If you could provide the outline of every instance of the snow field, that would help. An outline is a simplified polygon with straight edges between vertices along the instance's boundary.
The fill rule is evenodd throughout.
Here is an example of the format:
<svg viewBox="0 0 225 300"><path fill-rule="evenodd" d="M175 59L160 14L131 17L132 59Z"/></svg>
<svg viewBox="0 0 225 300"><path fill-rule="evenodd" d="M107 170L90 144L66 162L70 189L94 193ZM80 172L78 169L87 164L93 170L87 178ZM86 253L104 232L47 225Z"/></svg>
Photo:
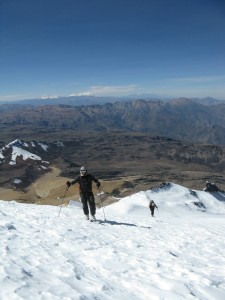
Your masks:
<svg viewBox="0 0 225 300"><path fill-rule="evenodd" d="M0 300L29 299L77 299L81 300L92 299L98 300L119 299L123 300L156 299L174 300L178 299L225 300L225 257L224 253L225 243L224 237L225 227L225 203L204 192L197 192L198 198L206 206L206 211L201 211L193 203L196 199L183 187L173 185L169 190L141 192L104 208L107 220L104 221L103 209L98 209L96 216L103 222L90 222L85 220L79 203L74 206L62 207L61 213L58 218L59 207L19 204L13 201L9 202L0 201L0 241L1 245L0 278ZM149 199L154 199L159 208L155 213L155 218L151 217L148 207Z"/></svg>

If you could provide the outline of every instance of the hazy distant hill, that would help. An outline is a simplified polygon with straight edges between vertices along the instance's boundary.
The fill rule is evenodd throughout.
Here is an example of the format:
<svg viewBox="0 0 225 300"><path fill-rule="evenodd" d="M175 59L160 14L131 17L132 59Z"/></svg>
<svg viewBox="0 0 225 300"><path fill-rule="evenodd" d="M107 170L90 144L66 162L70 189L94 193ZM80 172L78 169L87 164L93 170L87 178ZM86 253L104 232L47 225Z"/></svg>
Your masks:
<svg viewBox="0 0 225 300"><path fill-rule="evenodd" d="M66 105L75 106L103 104L108 103L123 102L134 101L140 99L147 101L157 101L157 100L161 101L166 102L170 101L176 98L169 96L161 96L153 94L143 94L139 95L132 95L124 97L96 96L87 95L80 96L76 95L72 96L67 96L61 97L63 96L53 97L48 96L41 98L31 99L12 101L0 101L0 110L14 109L19 106L23 107L26 106L30 107L48 105ZM221 104L225 103L225 100L220 100L210 97L206 97L204 98L191 98L191 100L197 103L204 105L210 105Z"/></svg>
<svg viewBox="0 0 225 300"><path fill-rule="evenodd" d="M221 100L210 97L205 97L207 98L194 98L190 99L197 103L205 105L209 105L210 107L210 105L223 104L225 103L225 100Z"/></svg>
<svg viewBox="0 0 225 300"><path fill-rule="evenodd" d="M17 107L13 109L0 111L0 128L6 128L10 129L11 126L21 125L26 126L34 130L38 127L49 129L58 128L63 129L86 130L106 131L115 130L142 132L149 133L153 135L163 136L192 142L218 144L225 145L225 104L207 105L203 105L189 99L184 98L180 98L165 102L157 100L153 101L137 100L136 101L108 103L101 105L80 106L58 105L50 105L34 107Z"/></svg>
<svg viewBox="0 0 225 300"><path fill-rule="evenodd" d="M9 101L0 102L2 103L2 105L0 104L1 111L4 103L4 108L10 108L14 109L13 106L26 106L33 107L47 105L66 105L75 106L103 104L108 103L122 102L126 102L135 100L139 99L150 100L158 100L167 101L172 98L164 98L154 95L149 95L145 94L137 96L138 95L133 95L125 97L121 97L99 96L78 96L56 97L48 97L32 99L13 101L15 102Z"/></svg>

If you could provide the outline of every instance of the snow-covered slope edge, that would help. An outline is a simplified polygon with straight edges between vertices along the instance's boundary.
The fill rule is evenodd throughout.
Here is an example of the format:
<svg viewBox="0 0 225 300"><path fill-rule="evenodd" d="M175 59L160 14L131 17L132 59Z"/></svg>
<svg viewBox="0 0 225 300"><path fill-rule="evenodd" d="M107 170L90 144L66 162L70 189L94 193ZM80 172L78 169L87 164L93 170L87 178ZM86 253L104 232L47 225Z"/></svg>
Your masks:
<svg viewBox="0 0 225 300"><path fill-rule="evenodd" d="M155 203L159 206L160 214L167 216L178 216L188 214L194 214L200 212L198 211L204 212L220 214L225 214L225 194L220 192L218 193L209 193L202 191L194 191L176 184L172 183L165 183L162 187L146 191L141 192L128 197L126 197L108 207L108 209L118 214L125 214L129 213L138 214L145 212L150 200L154 200ZM157 209L156 212L157 215Z"/></svg>
<svg viewBox="0 0 225 300"><path fill-rule="evenodd" d="M63 207L59 216L59 207L42 206L22 204L0 201L0 259L0 299L97 299L101 300L114 299L166 299L186 299L223 300L225 296L225 259L224 252L225 242L224 238L225 224L225 202L217 199L213 195L199 191L191 191L178 185L170 184L164 188L139 193L104 208L106 222L102 208L97 211L97 219L103 219L102 223L92 223L85 221L80 204L73 206ZM159 208L156 218L151 217L148 208L149 198L155 200ZM204 207L192 203L198 201L204 204Z"/></svg>

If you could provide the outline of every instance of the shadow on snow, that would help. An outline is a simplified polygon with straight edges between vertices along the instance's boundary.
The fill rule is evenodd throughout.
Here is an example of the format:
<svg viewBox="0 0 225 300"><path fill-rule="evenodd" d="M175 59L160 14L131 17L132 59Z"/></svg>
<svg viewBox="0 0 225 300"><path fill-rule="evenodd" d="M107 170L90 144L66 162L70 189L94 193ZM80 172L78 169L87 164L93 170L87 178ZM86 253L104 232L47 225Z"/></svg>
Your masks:
<svg viewBox="0 0 225 300"><path fill-rule="evenodd" d="M120 225L134 227L149 229L152 227L148 226L139 226L135 224L122 222L119 222L107 220L101 220L103 221L98 221L99 223L104 224L116 225Z"/></svg>

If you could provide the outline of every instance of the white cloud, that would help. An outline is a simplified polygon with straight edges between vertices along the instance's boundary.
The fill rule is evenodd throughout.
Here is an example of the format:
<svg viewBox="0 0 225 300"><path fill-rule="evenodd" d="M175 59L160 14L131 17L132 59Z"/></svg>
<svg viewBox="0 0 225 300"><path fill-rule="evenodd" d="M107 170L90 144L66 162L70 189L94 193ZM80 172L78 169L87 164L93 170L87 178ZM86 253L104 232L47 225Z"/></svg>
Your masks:
<svg viewBox="0 0 225 300"><path fill-rule="evenodd" d="M59 96L55 95L45 95L43 96L42 96L38 99L50 99L59 98Z"/></svg>
<svg viewBox="0 0 225 300"><path fill-rule="evenodd" d="M131 85L112 86L92 86L86 91L74 94L72 95L85 95L104 96L120 96L125 95L136 92L140 92L140 88L135 84L129 84Z"/></svg>
<svg viewBox="0 0 225 300"><path fill-rule="evenodd" d="M71 96L91 96L93 95L89 92L81 92L79 93L75 93L68 95Z"/></svg>

